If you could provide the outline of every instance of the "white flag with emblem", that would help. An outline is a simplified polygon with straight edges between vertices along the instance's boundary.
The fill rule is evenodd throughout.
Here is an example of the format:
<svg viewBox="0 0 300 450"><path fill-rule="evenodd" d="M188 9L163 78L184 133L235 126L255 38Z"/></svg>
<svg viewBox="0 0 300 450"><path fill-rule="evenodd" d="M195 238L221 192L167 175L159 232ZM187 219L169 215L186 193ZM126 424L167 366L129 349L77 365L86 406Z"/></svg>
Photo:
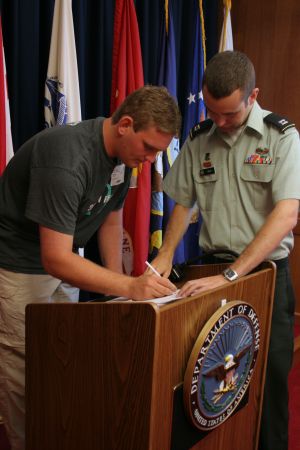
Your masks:
<svg viewBox="0 0 300 450"><path fill-rule="evenodd" d="M48 127L81 121L81 112L79 82L75 40L72 9L72 0L55 0L50 49L46 82L45 83L45 95L44 106L45 126ZM68 291L70 298L73 297L72 290L77 291L77 288L73 288L66 284L62 284L62 288ZM84 249L79 249L79 255L84 256ZM78 296L76 291L73 298Z"/></svg>
<svg viewBox="0 0 300 450"><path fill-rule="evenodd" d="M81 112L77 60L76 51L71 0L56 0L55 3L53 20L50 51L45 91L45 123L46 127L80 121L81 119Z"/></svg>

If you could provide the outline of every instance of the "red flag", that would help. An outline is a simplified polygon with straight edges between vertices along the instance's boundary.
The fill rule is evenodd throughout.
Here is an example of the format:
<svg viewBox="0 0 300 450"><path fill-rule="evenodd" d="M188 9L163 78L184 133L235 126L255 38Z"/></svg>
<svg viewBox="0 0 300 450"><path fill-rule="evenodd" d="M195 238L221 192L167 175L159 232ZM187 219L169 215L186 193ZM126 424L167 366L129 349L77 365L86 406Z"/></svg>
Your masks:
<svg viewBox="0 0 300 450"><path fill-rule="evenodd" d="M128 94L144 85L142 59L138 25L134 4L133 0L116 0L115 5L114 30L114 36L112 70L112 83L111 114L121 104ZM145 268L145 262L148 256L149 241L150 208L151 190L150 163L146 162L137 169L134 169L130 188L124 206L124 228L123 259L126 272L133 275L137 276L144 272Z"/></svg>
<svg viewBox="0 0 300 450"><path fill-rule="evenodd" d="M0 175L1 175L11 157L13 156L12 137L11 138L10 118L9 105L8 101L6 79L6 71L4 53L2 34L1 17L0 20Z"/></svg>

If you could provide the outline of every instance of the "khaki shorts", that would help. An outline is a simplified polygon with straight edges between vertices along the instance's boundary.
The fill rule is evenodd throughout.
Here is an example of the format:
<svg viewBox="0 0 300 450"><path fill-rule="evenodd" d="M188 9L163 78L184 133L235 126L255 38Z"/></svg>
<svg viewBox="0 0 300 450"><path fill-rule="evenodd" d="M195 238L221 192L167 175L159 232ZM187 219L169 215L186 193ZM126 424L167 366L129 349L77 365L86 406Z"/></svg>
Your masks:
<svg viewBox="0 0 300 450"><path fill-rule="evenodd" d="M11 450L25 450L25 308L28 303L40 303L78 301L79 290L68 285L49 275L38 275L15 273L0 268L0 415L2 416L11 446Z"/></svg>

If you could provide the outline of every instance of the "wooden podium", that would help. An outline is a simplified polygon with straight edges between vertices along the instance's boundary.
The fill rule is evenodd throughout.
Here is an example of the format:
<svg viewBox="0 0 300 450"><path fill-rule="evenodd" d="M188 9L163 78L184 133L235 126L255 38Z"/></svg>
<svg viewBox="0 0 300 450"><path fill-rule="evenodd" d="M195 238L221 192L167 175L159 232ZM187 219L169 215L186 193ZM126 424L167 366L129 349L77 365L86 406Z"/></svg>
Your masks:
<svg viewBox="0 0 300 450"><path fill-rule="evenodd" d="M257 445L265 370L274 292L275 264L267 262L259 270L241 279L198 296L182 299L160 306L147 302L97 302L73 304L29 304L26 313L26 450L139 450L232 449L255 450ZM192 348L202 328L211 316L220 307L221 299L245 301L253 306L259 319L261 336L257 361L248 392L247 403L217 428L205 434L189 424L184 414L180 388ZM187 278L191 279L220 273L226 265L193 266L188 269Z"/></svg>

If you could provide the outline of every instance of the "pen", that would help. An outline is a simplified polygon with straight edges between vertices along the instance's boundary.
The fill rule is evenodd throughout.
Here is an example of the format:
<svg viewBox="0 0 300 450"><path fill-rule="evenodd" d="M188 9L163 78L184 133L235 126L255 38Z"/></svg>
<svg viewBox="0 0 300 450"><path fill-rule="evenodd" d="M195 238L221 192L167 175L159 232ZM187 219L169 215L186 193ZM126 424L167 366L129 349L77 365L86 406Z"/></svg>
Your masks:
<svg viewBox="0 0 300 450"><path fill-rule="evenodd" d="M158 276L161 276L159 272L147 261L145 261L145 263L152 271L154 273Z"/></svg>

